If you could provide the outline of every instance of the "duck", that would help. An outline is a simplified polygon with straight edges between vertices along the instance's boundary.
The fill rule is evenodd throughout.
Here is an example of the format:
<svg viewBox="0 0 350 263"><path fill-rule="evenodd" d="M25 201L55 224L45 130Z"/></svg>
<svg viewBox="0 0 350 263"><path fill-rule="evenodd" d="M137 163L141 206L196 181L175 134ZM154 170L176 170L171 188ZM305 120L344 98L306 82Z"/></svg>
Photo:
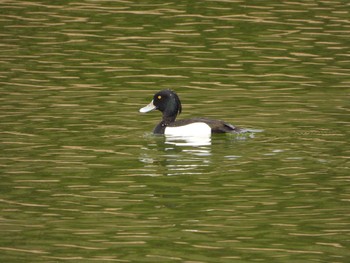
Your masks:
<svg viewBox="0 0 350 263"><path fill-rule="evenodd" d="M178 95L173 90L165 89L154 94L152 101L147 106L140 108L139 113L146 113L151 111L158 110L162 113L162 119L154 129L153 134L161 134L175 136L210 136L215 133L238 133L245 132L245 129L242 129L224 121L199 117L187 119L176 120L177 116L182 112L182 105Z"/></svg>

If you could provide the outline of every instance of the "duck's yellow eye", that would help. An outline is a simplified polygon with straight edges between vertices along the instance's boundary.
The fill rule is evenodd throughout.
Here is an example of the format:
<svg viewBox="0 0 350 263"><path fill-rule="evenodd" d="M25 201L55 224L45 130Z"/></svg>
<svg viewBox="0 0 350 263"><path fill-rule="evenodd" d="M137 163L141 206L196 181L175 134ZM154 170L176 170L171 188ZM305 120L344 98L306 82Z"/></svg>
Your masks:
<svg viewBox="0 0 350 263"><path fill-rule="evenodd" d="M157 98L160 100L162 97L160 94Z"/></svg>

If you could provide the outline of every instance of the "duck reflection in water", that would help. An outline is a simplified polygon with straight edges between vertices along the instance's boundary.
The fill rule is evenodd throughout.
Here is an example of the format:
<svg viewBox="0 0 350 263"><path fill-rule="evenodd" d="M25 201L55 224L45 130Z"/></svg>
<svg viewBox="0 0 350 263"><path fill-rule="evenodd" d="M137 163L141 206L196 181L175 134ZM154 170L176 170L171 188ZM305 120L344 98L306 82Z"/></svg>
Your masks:
<svg viewBox="0 0 350 263"><path fill-rule="evenodd" d="M193 138L188 137L168 136L164 137L160 136L146 136L148 137L147 144L142 149L139 159L144 165L144 168L149 176L162 176L185 175L203 174L211 162L211 138L209 137Z"/></svg>

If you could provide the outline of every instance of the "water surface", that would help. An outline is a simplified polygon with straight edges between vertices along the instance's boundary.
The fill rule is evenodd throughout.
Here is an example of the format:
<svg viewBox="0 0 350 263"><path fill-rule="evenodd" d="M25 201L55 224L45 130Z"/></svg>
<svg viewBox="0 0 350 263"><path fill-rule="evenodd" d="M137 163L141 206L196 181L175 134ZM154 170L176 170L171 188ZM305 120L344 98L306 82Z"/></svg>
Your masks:
<svg viewBox="0 0 350 263"><path fill-rule="evenodd" d="M0 15L0 91L1 175L0 198L0 258L2 262L306 262L346 262L349 257L349 107L350 61L349 14L347 1L304 1L277 3L273 1L205 1L201 2L173 1L145 1L141 3L129 1L62 1L55 3L19 1L2 1ZM137 110L148 103L155 92L165 88L175 89L183 102L183 112L179 117L203 116L224 120L238 126L265 130L252 136L218 135L203 143L174 140L150 134L161 117L157 111L142 116Z"/></svg>

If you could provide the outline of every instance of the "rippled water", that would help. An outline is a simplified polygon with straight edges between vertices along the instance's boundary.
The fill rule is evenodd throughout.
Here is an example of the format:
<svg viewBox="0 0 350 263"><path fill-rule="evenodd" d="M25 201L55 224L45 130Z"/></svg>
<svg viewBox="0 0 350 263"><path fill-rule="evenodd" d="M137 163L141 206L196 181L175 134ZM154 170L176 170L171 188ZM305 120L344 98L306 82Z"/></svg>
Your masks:
<svg viewBox="0 0 350 263"><path fill-rule="evenodd" d="M61 1L57 2L2 1L0 15L0 109L1 154L0 159L1 182L0 189L0 262L323 262L347 262L349 257L350 224L349 193L350 20L348 1L301 1L283 2L239 1L141 1ZM148 103L156 91L165 88L175 89L182 100L183 112L179 117L202 116L221 119L238 126L265 130L252 136L217 135L204 142L176 140L150 134L160 118L159 112L140 115L138 109Z"/></svg>

